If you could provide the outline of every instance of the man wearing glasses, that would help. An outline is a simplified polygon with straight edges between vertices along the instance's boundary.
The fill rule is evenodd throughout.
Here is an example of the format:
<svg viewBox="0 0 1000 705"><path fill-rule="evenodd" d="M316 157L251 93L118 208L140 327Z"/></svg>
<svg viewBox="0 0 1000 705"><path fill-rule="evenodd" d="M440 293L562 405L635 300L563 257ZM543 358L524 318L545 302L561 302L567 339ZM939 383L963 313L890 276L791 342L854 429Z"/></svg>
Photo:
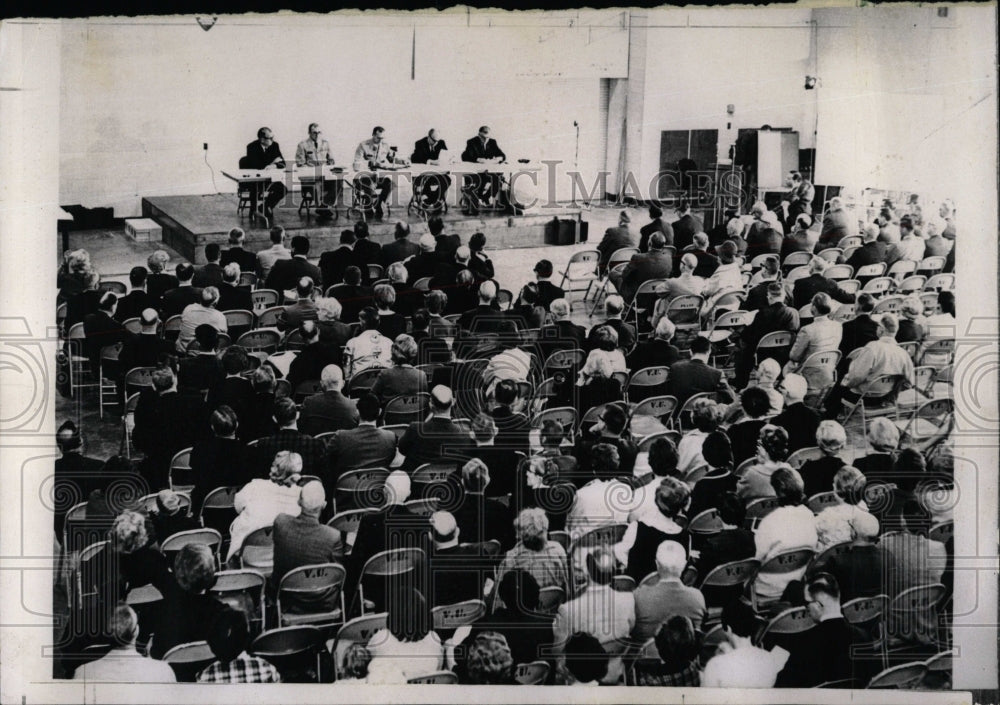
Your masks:
<svg viewBox="0 0 1000 705"><path fill-rule="evenodd" d="M240 168L261 170L273 166L279 169L284 169L285 163L279 145L274 139L273 133L269 127L263 127L258 130L257 140L247 145L245 157L240 160ZM264 216L271 217L274 206L284 197L286 191L284 184L280 180L270 183L267 188L264 204ZM254 203L258 199L255 194Z"/></svg>
<svg viewBox="0 0 1000 705"><path fill-rule="evenodd" d="M322 132L318 123L311 123L308 127L309 137L297 145L295 161L298 167L321 167L334 164L328 141L322 137ZM321 201L324 205L316 210L320 216L329 216L333 214L329 206L337 203L342 189L342 184L341 180L336 180L328 187L325 180ZM316 174L319 176L319 169Z"/></svg>

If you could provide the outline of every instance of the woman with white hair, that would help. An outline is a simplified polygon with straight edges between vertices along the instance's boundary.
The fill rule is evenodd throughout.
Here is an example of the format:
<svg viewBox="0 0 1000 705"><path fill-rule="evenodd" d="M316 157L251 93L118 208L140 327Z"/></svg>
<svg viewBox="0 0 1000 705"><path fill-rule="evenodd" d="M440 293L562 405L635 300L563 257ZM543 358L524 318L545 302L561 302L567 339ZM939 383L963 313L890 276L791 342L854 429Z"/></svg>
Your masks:
<svg viewBox="0 0 1000 705"><path fill-rule="evenodd" d="M540 588L555 586L566 589L568 585L568 563L566 554L561 544L548 539L549 522L545 512L539 508L528 508L522 510L514 520L514 527L517 543L505 556L498 570L497 577L498 585L506 572L519 568L526 570L534 577Z"/></svg>
<svg viewBox="0 0 1000 705"><path fill-rule="evenodd" d="M596 349L590 352L584 365L580 370L578 380L577 411L582 417L590 408L611 402L623 400L623 389L620 381L611 376L617 371L625 371L618 368L617 362L621 352L617 350L611 351Z"/></svg>
<svg viewBox="0 0 1000 705"><path fill-rule="evenodd" d="M268 479L254 479L241 489L234 497L234 507L239 514L231 526L231 542L227 561L233 558L242 547L244 539L255 530L272 525L276 516L282 513L297 517L302 509L299 505L300 489L297 483L302 471L303 460L300 454L284 450L276 454L271 466Z"/></svg>
<svg viewBox="0 0 1000 705"><path fill-rule="evenodd" d="M838 503L822 510L816 517L816 529L818 538L817 551L821 551L836 544L854 541L858 534L855 527L862 522L874 521L878 524L877 519L867 511L867 506L864 500L866 483L866 477L854 467L844 465L837 471L832 484L832 489L836 496Z"/></svg>
<svg viewBox="0 0 1000 705"><path fill-rule="evenodd" d="M351 327L340 320L342 313L342 304L334 297L320 297L315 300L318 321L317 325L320 331L320 342L324 344L334 344L342 348L352 337Z"/></svg>
<svg viewBox="0 0 1000 705"><path fill-rule="evenodd" d="M868 455L855 459L854 465L870 482L877 480L889 482L900 440L900 430L891 420L885 417L877 417L868 424L867 438L871 451Z"/></svg>
<svg viewBox="0 0 1000 705"><path fill-rule="evenodd" d="M378 375L371 392L377 396L383 406L392 398L402 395L413 395L428 392L428 382L425 372L414 367L419 351L418 346L413 337L404 333L397 336L393 342L391 348L392 367L386 369Z"/></svg>
<svg viewBox="0 0 1000 705"><path fill-rule="evenodd" d="M816 442L822 453L822 458L807 461L798 469L803 479L807 499L818 493L830 491L834 476L846 463L840 456L845 448L847 439L845 430L842 425L835 421L825 420L819 424L816 434Z"/></svg>
<svg viewBox="0 0 1000 705"><path fill-rule="evenodd" d="M898 343L911 342L921 342L926 335L922 325L924 308L923 303L918 297L912 296L904 300L900 308L899 326L895 338Z"/></svg>

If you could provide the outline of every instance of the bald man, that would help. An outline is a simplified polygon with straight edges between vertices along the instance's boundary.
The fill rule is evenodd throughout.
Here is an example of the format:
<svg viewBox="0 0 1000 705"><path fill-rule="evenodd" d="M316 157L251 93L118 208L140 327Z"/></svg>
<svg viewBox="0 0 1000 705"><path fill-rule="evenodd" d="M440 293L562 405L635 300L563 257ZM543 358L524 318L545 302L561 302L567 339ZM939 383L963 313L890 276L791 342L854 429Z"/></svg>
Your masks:
<svg viewBox="0 0 1000 705"><path fill-rule="evenodd" d="M690 618L695 628L699 628L706 613L705 601L701 592L682 583L680 578L686 564L687 558L685 548L675 541L666 540L659 545L655 557L656 569L659 579L656 583L639 587L634 593L636 618L631 638L641 643L654 636L662 625L673 616L680 615Z"/></svg>
<svg viewBox="0 0 1000 705"><path fill-rule="evenodd" d="M344 558L344 549L340 532L336 529L319 522L320 517L327 504L325 491L321 481L312 481L303 486L298 502L301 510L297 517L284 513L278 514L273 523L274 553L274 567L272 579L275 586L279 585L281 580L289 571L302 566L336 562L342 562ZM322 599L311 598L308 602L294 602L299 609L291 611L316 612L332 610L337 605ZM283 610L288 610L283 597Z"/></svg>
<svg viewBox="0 0 1000 705"><path fill-rule="evenodd" d="M360 421L356 403L342 393L345 384L343 371L338 365L328 364L322 371L320 379L322 391L307 397L303 403L298 425L301 432L314 436L320 433L356 427Z"/></svg>

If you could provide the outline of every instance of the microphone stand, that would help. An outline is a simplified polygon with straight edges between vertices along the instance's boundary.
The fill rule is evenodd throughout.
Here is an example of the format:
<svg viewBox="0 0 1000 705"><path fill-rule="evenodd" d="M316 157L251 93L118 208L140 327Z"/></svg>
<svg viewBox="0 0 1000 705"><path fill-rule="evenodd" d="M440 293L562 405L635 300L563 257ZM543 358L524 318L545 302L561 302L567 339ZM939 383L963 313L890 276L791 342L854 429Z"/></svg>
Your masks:
<svg viewBox="0 0 1000 705"><path fill-rule="evenodd" d="M575 142L574 170L578 170L578 163L579 141L579 137L580 131L578 122L574 121L574 126L576 131Z"/></svg>

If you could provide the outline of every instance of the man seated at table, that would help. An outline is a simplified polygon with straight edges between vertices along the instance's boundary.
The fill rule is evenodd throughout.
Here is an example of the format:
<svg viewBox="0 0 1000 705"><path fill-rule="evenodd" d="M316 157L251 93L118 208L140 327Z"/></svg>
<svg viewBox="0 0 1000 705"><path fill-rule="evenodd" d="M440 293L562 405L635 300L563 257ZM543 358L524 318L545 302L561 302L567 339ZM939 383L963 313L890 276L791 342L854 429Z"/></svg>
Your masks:
<svg viewBox="0 0 1000 705"><path fill-rule="evenodd" d="M298 144L296 151L296 166L301 167L313 167L332 166L335 162L330 152L329 142L321 137L322 133L318 123L311 123L308 127L309 137ZM323 202L324 206L316 209L318 214L327 216L333 214L327 206L337 203L339 199L342 181L333 181L332 187L328 190L325 186L322 195L317 194L317 198ZM322 173L317 169L317 174Z"/></svg>
<svg viewBox="0 0 1000 705"><path fill-rule="evenodd" d="M241 169L263 170L273 166L282 170L286 164L279 145L274 139L272 130L266 126L258 129L257 140L247 145L245 157L241 159L239 165ZM270 217L274 207L285 196L286 189L280 178L267 186L264 204L264 215ZM260 188L255 183L254 188ZM258 193L254 200L260 197Z"/></svg>
<svg viewBox="0 0 1000 705"><path fill-rule="evenodd" d="M439 164L442 158L440 153L449 151L444 139L439 139L437 130L432 128L428 133L427 138L422 138L416 141L411 159L412 163L417 164L426 164L435 165Z"/></svg>
<svg viewBox="0 0 1000 705"><path fill-rule="evenodd" d="M373 130L371 138L360 143L355 152L353 166L355 170L361 172L366 169L373 171L380 169L392 169L401 164L405 166L405 159L401 160L396 156L395 150L390 147L385 136L385 129L377 125ZM362 203L369 206L377 198L374 208L375 216L380 219L383 214L383 205L391 193L392 185L390 178L369 173L359 173L354 180L355 186L362 198Z"/></svg>
<svg viewBox="0 0 1000 705"><path fill-rule="evenodd" d="M506 156L495 140L490 137L490 128L484 125L479 128L478 135L468 140L461 159L465 162L484 163L494 160L505 161ZM500 174L486 172L478 175L466 175L465 180L465 188L473 193L483 205L487 205L499 194L500 182Z"/></svg>

